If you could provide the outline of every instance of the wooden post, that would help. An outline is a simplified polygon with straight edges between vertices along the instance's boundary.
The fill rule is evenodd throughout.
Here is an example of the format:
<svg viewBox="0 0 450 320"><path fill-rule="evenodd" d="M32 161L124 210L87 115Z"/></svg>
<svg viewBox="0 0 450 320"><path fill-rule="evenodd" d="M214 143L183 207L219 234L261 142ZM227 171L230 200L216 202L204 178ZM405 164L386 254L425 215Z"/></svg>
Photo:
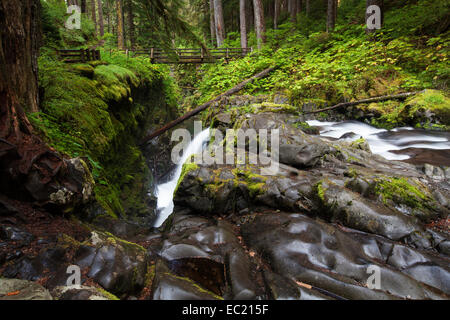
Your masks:
<svg viewBox="0 0 450 320"><path fill-rule="evenodd" d="M154 61L154 48L151 48L151 55L150 53L151 63L155 62Z"/></svg>

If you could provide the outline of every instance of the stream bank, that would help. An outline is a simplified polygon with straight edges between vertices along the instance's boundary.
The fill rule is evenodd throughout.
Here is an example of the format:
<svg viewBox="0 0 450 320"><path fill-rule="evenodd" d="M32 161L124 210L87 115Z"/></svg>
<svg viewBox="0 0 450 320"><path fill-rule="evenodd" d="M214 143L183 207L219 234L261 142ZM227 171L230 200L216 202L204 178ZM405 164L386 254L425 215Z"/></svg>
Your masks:
<svg viewBox="0 0 450 320"><path fill-rule="evenodd" d="M80 221L57 220L41 211L41 223L52 220L56 227L54 231L43 229L40 235L29 225L17 221L0 232L2 240L9 248L0 259L6 261L0 271L4 277L28 280L41 283L55 299L99 298L116 299L287 299L450 299L450 243L448 218L450 189L448 169L443 166L417 166L401 161L388 160L371 152L369 144L363 139L337 141L318 136L321 130L309 126L292 111L296 109L288 104L258 101L231 108L230 112L206 115L213 127L223 131L228 128L280 130L282 154L279 174L261 177L258 166L239 167L201 164L184 168L174 199L173 213L160 228L150 228L146 225L103 217L96 219L94 224ZM73 264L82 266L82 287L64 288L67 266ZM5 200L2 204L4 215L15 217L14 211L37 212L34 208L21 208L18 203ZM374 289L367 288L368 270L371 266L380 271L382 287ZM168 171L169 147L164 144L157 162ZM171 175L159 171L158 184L170 181ZM163 137L150 146L158 148L167 137ZM21 248L25 245L33 249L25 253ZM61 230L65 222L71 227ZM16 285L32 285L22 282Z"/></svg>

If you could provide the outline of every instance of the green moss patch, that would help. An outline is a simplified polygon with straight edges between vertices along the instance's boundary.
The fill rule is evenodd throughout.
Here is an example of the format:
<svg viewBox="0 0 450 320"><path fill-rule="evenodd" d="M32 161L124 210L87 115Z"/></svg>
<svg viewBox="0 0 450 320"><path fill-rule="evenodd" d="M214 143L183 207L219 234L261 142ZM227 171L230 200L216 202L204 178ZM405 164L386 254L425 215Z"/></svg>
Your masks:
<svg viewBox="0 0 450 320"><path fill-rule="evenodd" d="M418 182L414 184L409 181L405 178L398 178L380 177L375 179L371 186L372 189L375 194L381 196L383 202L387 204L391 201L398 205L402 204L412 208L418 208L433 209L433 200L427 189Z"/></svg>

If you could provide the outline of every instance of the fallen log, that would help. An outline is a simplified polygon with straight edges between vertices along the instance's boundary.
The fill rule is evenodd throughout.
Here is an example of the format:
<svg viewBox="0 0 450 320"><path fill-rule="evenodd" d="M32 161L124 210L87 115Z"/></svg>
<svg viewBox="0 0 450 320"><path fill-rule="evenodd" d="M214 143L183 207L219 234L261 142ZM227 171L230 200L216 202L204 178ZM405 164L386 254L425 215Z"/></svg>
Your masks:
<svg viewBox="0 0 450 320"><path fill-rule="evenodd" d="M145 144L150 140L160 135L170 129L190 118L196 115L209 107L214 103L220 101L223 97L232 95L240 91L248 84L258 79L266 77L271 72L277 68L275 67L271 67L266 69L252 77L242 82L236 86L231 89L220 95L214 99L207 102L193 110L181 117L173 121L149 135L142 140L141 145Z"/></svg>
<svg viewBox="0 0 450 320"><path fill-rule="evenodd" d="M314 114L318 113L332 110L340 108L352 106L365 103L379 102L384 101L396 99L404 99L411 96L424 92L424 89L423 91L419 91L399 94L375 97L351 102L340 103L334 106L318 110L306 112L303 113L306 114Z"/></svg>

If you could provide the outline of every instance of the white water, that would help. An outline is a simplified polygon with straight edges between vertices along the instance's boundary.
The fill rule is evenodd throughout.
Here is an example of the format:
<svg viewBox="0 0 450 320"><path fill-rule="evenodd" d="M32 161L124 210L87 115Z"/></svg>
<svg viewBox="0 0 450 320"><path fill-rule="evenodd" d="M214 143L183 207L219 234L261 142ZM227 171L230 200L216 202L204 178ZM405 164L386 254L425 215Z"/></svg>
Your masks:
<svg viewBox="0 0 450 320"><path fill-rule="evenodd" d="M315 120L307 121L310 126L320 127L320 135L326 137L340 139L345 133L356 133L353 137L341 139L342 140L353 141L363 137L368 143L372 152L376 154L380 155L389 160L405 160L410 158L410 156L401 154L396 154L389 151L401 150L409 148L417 148L441 150L450 149L450 144L448 136L438 134L433 132L421 130L417 130L408 127L398 128L389 131L384 129L378 129L364 123L355 121L333 122L323 122Z"/></svg>
<svg viewBox="0 0 450 320"><path fill-rule="evenodd" d="M177 166L171 180L168 182L157 186L155 194L157 198L157 205L158 217L153 226L157 228L161 226L172 213L174 208L173 198L174 194L177 184L182 172L182 168L184 163L193 155L198 153L202 151L204 143L209 140L210 133L210 129L206 129L195 137L188 146L182 156L181 160Z"/></svg>

